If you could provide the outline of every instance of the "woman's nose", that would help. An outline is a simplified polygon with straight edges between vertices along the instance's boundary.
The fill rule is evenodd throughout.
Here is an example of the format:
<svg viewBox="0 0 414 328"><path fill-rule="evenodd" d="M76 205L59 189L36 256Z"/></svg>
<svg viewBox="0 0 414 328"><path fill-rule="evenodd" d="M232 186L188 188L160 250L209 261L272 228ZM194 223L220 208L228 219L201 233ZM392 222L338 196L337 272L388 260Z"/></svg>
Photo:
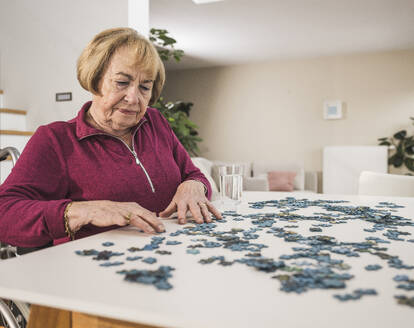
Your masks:
<svg viewBox="0 0 414 328"><path fill-rule="evenodd" d="M137 104L140 102L139 91L136 87L132 87L128 88L127 92L124 98L127 102L133 105Z"/></svg>

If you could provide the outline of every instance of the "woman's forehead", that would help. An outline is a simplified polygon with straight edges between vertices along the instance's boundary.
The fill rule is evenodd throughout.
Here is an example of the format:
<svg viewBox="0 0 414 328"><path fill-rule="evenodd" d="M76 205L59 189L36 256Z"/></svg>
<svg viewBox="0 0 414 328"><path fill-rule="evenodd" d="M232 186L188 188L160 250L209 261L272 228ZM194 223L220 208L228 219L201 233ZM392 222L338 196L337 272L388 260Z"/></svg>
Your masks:
<svg viewBox="0 0 414 328"><path fill-rule="evenodd" d="M154 75L153 63L146 60L142 60L138 54L134 51L126 47L123 47L116 50L111 59L109 65L109 69L111 72L111 74L127 74L133 76L140 75L144 75L146 79L154 80Z"/></svg>

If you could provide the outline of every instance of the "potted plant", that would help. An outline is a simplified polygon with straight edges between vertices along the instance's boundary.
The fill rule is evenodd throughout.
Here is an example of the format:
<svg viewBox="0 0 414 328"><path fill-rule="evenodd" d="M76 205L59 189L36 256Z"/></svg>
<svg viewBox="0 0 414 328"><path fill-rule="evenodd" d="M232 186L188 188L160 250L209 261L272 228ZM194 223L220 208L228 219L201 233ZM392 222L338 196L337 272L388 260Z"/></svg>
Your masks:
<svg viewBox="0 0 414 328"><path fill-rule="evenodd" d="M391 151L390 156L388 160L388 164L397 168L401 168L405 166L409 171L414 172L414 135L408 135L406 130L401 130L396 133L391 137L384 137L378 139L380 145L391 146ZM410 117L410 118L414 125L414 118Z"/></svg>
<svg viewBox="0 0 414 328"><path fill-rule="evenodd" d="M203 141L198 135L198 126L189 119L190 111L193 103L189 102L177 101L173 102L169 101L165 101L163 97L162 97L152 106L159 110L169 123L177 137L191 156L197 156L199 149L197 143ZM176 40L169 36L167 30L154 28L150 30L150 39L156 47L161 59L165 61L172 59L179 62L184 55L184 51L177 49L174 47Z"/></svg>

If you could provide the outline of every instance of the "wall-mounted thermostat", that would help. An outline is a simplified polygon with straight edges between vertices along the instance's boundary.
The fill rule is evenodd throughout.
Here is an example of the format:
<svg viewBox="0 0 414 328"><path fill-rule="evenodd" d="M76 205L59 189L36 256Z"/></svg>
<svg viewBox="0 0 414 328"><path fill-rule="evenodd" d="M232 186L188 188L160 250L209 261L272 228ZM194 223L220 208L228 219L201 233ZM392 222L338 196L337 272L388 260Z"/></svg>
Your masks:
<svg viewBox="0 0 414 328"><path fill-rule="evenodd" d="M71 101L72 99L72 93L70 92L65 92L63 93L56 93L56 100L57 102L64 101Z"/></svg>
<svg viewBox="0 0 414 328"><path fill-rule="evenodd" d="M324 104L324 119L342 119L343 117L342 101L336 100L338 101L325 101Z"/></svg>

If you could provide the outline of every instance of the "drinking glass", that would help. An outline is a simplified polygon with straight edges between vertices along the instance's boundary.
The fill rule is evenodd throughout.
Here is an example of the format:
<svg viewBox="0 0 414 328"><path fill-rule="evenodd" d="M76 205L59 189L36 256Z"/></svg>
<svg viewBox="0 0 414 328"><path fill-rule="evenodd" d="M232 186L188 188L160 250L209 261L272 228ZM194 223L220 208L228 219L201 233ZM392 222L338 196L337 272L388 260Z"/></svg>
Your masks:
<svg viewBox="0 0 414 328"><path fill-rule="evenodd" d="M219 166L220 185L220 197L222 205L226 205L233 206L239 204L241 201L242 192L243 188L243 166L239 165Z"/></svg>

